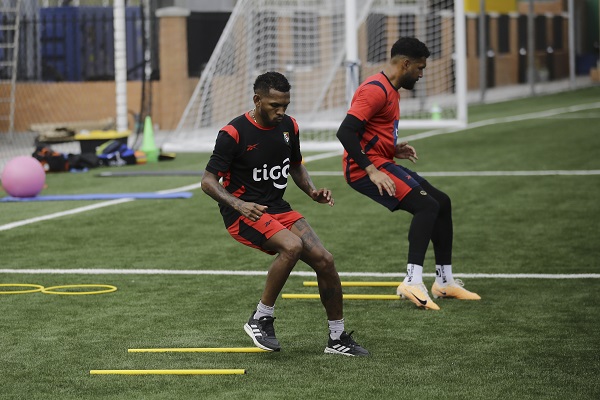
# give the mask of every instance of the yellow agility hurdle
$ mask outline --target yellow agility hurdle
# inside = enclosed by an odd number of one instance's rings
[[[217,348],[207,347],[205,348],[159,348],[137,349],[128,349],[128,353],[149,353],[172,352],[211,352],[234,353],[255,353],[272,352],[267,350],[261,349],[257,347],[241,347],[221,348]]]
[[[157,369],[155,370],[90,370],[90,375],[213,375],[236,374],[246,374],[246,369],[181,369],[161,370]]]
[[[343,297],[344,300],[400,300],[400,296],[396,295],[367,294],[344,294]],[[282,294],[282,299],[318,299],[321,297],[317,294]]]
[[[370,281],[342,281],[341,284],[344,287],[396,287],[402,283],[400,282],[382,281],[378,282],[374,281],[368,282]],[[306,287],[317,287],[318,283],[315,281],[304,281],[303,284]]]

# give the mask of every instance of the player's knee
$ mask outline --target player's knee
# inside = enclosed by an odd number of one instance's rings
[[[280,256],[287,258],[291,260],[298,260],[302,254],[303,248],[303,244],[301,239],[297,237],[291,237],[285,244],[280,252],[279,251]]]
[[[429,193],[417,187],[409,192],[400,203],[397,208],[407,211],[415,215],[422,215],[426,214],[431,216],[436,217],[440,211],[440,203]]]
[[[322,255],[321,260],[324,269],[328,271],[334,271],[335,269],[334,258],[332,254],[329,251],[325,250]]]
[[[417,208],[417,213],[430,214],[436,216],[440,213],[440,204],[437,200],[430,196],[425,196],[419,204]]]
[[[437,200],[439,204],[440,211],[438,212],[442,213],[449,212],[451,211],[451,201],[450,197],[446,194],[445,193],[441,193],[441,195]]]
[[[334,258],[332,254],[323,248],[322,252],[316,259],[312,266],[315,271],[320,274],[337,274],[335,267]]]
[[[436,215],[439,214],[441,208],[440,204],[437,200],[433,199],[434,206],[433,204],[432,207],[431,211],[435,213]]]

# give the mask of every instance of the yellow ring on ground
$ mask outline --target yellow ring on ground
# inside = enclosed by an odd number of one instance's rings
[[[43,286],[35,284],[0,284],[0,287],[32,287],[36,289],[23,290],[7,291],[0,291],[0,295],[3,294],[22,294],[39,292],[43,290],[44,288]]]
[[[117,287],[110,285],[88,284],[77,284],[75,285],[62,285],[42,288],[41,292],[45,294],[64,295],[84,295],[101,294],[113,292],[117,290]],[[101,290],[89,291],[83,292],[56,291],[56,289],[79,288],[86,288],[84,287],[105,288],[107,289]]]

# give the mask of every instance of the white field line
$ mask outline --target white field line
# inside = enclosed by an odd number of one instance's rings
[[[428,131],[400,138],[397,139],[400,141],[412,141],[439,135],[464,131],[476,128],[497,124],[514,122],[535,119],[544,119],[553,117],[557,115],[586,110],[596,109],[600,108],[600,102],[591,103],[553,109],[537,112],[505,117],[489,119],[471,123],[464,128],[458,128],[444,129]]]
[[[457,132],[495,124],[527,120],[532,119],[549,118],[560,114],[600,108],[600,102],[591,103],[560,108],[508,117],[496,118],[468,124],[465,128],[447,129],[429,131],[401,138],[401,140],[412,141],[433,136]],[[22,226],[48,220],[110,206],[132,201],[135,199],[118,199],[99,203],[92,205],[29,219],[18,221],[0,226],[0,231],[8,230]],[[304,162],[308,162],[340,155],[342,152],[338,150],[313,156],[305,157]],[[158,192],[156,193],[171,193],[195,189],[200,187],[199,183],[194,185]]]
[[[154,269],[80,269],[0,269],[0,274],[25,274],[40,275],[63,274],[86,275],[202,275],[225,276],[266,276],[268,271],[251,271],[219,270],[176,270]],[[528,273],[516,274],[458,273],[453,275],[457,278],[488,278],[511,279],[600,279],[600,274],[594,273],[570,274],[530,274]],[[351,272],[339,272],[340,277],[361,277],[384,278],[403,278],[405,273],[352,272]],[[316,277],[315,273],[310,271],[292,271],[291,276]],[[435,277],[435,273],[424,273],[423,277]]]
[[[333,151],[319,154],[305,157],[303,158],[303,162],[305,163],[318,160],[339,156],[343,154],[343,150],[335,150],[337,151]]]
[[[566,120],[571,119],[600,119],[600,114],[596,113],[590,113],[584,114],[580,113],[576,115],[563,115],[544,118],[545,119],[549,119],[558,120],[562,119]]]
[[[545,170],[541,171],[459,171],[453,172],[449,171],[435,172],[419,172],[419,175],[426,177],[455,177],[478,176],[551,176],[564,175],[568,176],[575,175],[600,175],[600,170]],[[343,176],[343,171],[310,171],[310,176]]]

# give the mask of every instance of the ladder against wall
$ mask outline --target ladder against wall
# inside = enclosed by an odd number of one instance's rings
[[[15,107],[15,89],[17,73],[20,13],[21,0],[0,0],[0,132],[8,133],[9,137],[12,138],[14,129]]]

